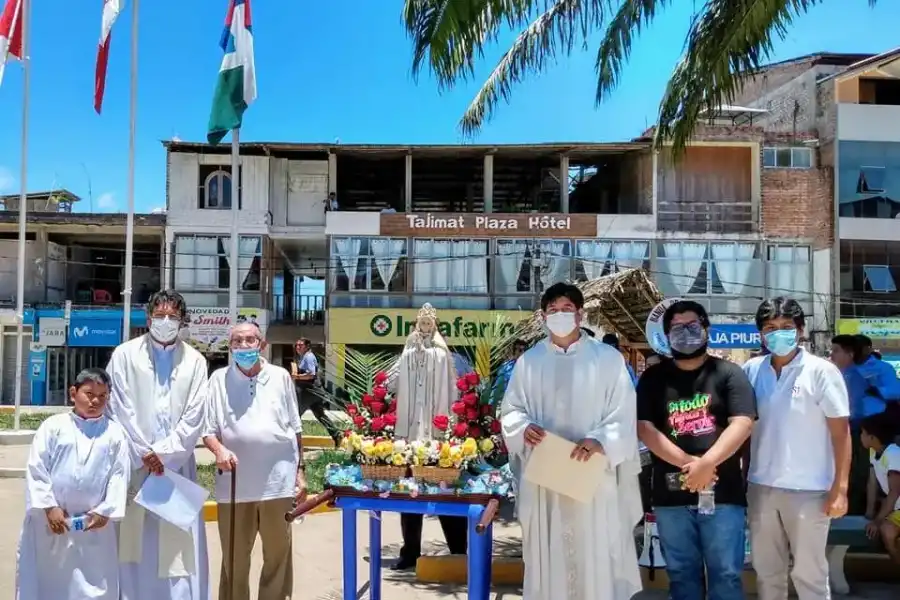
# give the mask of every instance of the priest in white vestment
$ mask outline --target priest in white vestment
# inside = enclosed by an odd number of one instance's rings
[[[523,600],[628,600],[642,589],[634,540],[634,528],[643,516],[638,481],[640,466],[636,428],[636,402],[634,388],[621,353],[580,331],[584,301],[581,291],[571,284],[557,283],[546,290],[540,303],[549,335],[523,355],[516,363],[501,408],[501,421],[510,456],[521,463],[524,474],[531,451],[550,432],[576,443],[576,448],[569,460],[596,460],[595,454],[603,454],[609,465],[591,502],[581,503],[519,478],[517,488],[517,510],[522,529],[525,572]]]
[[[159,518],[132,501],[146,477],[171,469],[196,482],[194,450],[203,431],[208,370],[205,358],[178,337],[187,311],[183,297],[175,291],[159,291],[152,296],[147,305],[149,333],[116,347],[108,367],[113,385],[109,406],[110,416],[123,426],[131,442],[132,460],[138,470],[133,472],[126,515],[119,527],[120,581],[122,600],[210,600],[205,529],[202,514],[187,532]]]
[[[449,415],[451,404],[459,397],[456,386],[457,370],[453,356],[438,329],[438,314],[431,304],[425,303],[418,313],[415,326],[408,336],[403,352],[391,375],[390,385],[396,388],[397,418],[395,437],[413,440],[433,439],[443,434],[433,426],[434,416]],[[394,571],[414,568],[421,553],[421,543],[423,516],[419,514],[401,514],[401,529],[403,540],[399,559],[393,566]],[[439,519],[450,554],[465,554],[467,549],[467,520],[463,517],[440,516]]]
[[[19,545],[16,600],[119,600],[116,531],[110,522],[124,517],[130,467],[128,441],[122,428],[103,415],[111,381],[104,370],[91,368],[79,374],[69,392],[75,406],[73,411],[52,416],[43,422],[33,438],[26,470],[26,512]],[[84,530],[74,530],[72,519],[80,518]]]

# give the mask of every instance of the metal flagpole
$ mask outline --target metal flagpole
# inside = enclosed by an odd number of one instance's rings
[[[14,402],[14,429],[19,430],[23,379],[22,375],[24,358],[23,347],[26,238],[27,224],[26,216],[27,204],[28,131],[30,88],[30,42],[31,0],[23,0],[21,11],[23,79],[23,104],[22,108],[21,155],[20,193],[18,239],[17,305],[16,309],[17,339]]]
[[[234,128],[232,132],[231,163],[231,205],[232,215],[231,242],[229,262],[230,271],[229,276],[229,311],[231,326],[237,325],[238,309],[238,290],[239,284],[238,280],[239,272],[238,266],[239,254],[239,210],[240,200],[239,196],[240,184],[240,173],[239,128]]]
[[[130,340],[131,324],[132,282],[133,260],[135,198],[135,157],[136,135],[138,48],[138,21],[140,0],[133,0],[132,5],[131,52],[130,81],[130,112],[129,135],[128,178],[127,188],[128,200],[128,207],[126,231],[126,244],[123,298],[123,329],[122,336],[123,342]]]

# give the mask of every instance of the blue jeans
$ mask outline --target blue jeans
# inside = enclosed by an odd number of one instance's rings
[[[743,600],[742,575],[745,558],[746,508],[734,505],[717,505],[713,515],[700,515],[695,507],[658,507],[654,509],[659,535],[659,540],[670,584],[670,600],[739,600]],[[704,583],[704,567],[706,574],[706,587]],[[703,591],[708,585],[708,596]]]

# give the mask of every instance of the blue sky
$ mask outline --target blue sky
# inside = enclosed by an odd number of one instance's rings
[[[256,1],[253,6],[259,98],[246,114],[241,139],[315,142],[450,143],[461,141],[456,122],[478,86],[474,82],[441,95],[430,76],[414,82],[410,76],[410,46],[401,24],[402,0],[330,0],[326,2]],[[34,5],[32,36],[32,87],[28,189],[66,187],[85,198],[79,210],[120,211],[126,208],[130,23],[130,5],[114,28],[104,114],[98,118],[92,110],[93,77],[102,1],[41,0]],[[608,102],[595,109],[593,64],[599,33],[588,50],[576,54],[519,87],[514,98],[481,133],[477,142],[603,141],[632,138],[652,122],[664,84],[680,53],[692,8],[702,3],[684,1],[668,11],[639,40],[622,86]],[[221,54],[218,46],[227,0],[144,0],[141,10],[136,199],[138,212],[165,205],[165,154],[159,141],[176,136],[185,141],[205,140],[210,103]],[[776,60],[818,51],[880,52],[899,45],[900,3],[883,1],[872,11],[865,0],[827,0],[795,25],[787,39],[777,45]],[[11,64],[0,92],[0,194],[19,191],[21,107],[21,69]],[[480,82],[514,34],[509,33],[484,57],[477,74]]]

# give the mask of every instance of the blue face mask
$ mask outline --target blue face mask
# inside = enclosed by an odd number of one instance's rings
[[[791,329],[789,330],[778,330],[765,334],[764,339],[766,348],[773,354],[780,357],[787,356],[798,347],[798,334],[797,330]]]
[[[259,349],[254,348],[252,349],[238,349],[232,350],[232,356],[236,365],[244,370],[248,370],[255,366],[259,359],[260,353]]]

